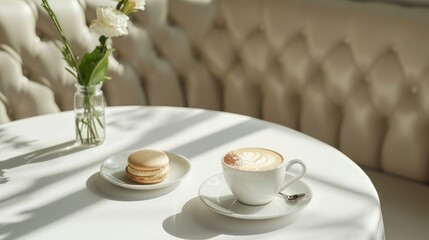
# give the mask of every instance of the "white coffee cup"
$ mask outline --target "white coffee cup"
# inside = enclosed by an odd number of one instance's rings
[[[285,189],[294,182],[303,177],[306,171],[306,166],[301,160],[297,159],[286,161],[281,154],[272,150],[263,148],[241,148],[226,153],[221,159],[224,177],[228,186],[232,193],[239,202],[248,205],[261,205],[269,203],[279,192]],[[294,165],[301,165],[301,171],[296,175],[292,176],[286,172]]]

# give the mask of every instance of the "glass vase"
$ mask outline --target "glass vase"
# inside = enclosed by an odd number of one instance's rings
[[[75,124],[76,132],[76,144],[83,146],[96,146],[102,144],[105,139],[105,108],[103,92],[101,91],[102,84],[87,86],[76,84],[76,91],[74,97]]]

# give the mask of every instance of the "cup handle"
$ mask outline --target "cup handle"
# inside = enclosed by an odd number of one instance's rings
[[[280,190],[281,191],[288,187],[290,185],[294,182],[298,180],[304,176],[306,172],[306,166],[303,161],[298,159],[294,159],[289,161],[286,166],[286,172],[294,165],[296,164],[301,165],[301,172],[297,175],[293,176],[293,178],[286,180],[285,181],[282,186]]]

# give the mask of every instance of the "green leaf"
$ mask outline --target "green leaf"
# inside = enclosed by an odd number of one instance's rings
[[[61,50],[63,56],[65,60],[70,67],[74,67],[71,55],[70,54],[67,50],[67,48],[63,47]]]
[[[90,77],[90,83],[91,85],[95,85],[103,81],[109,78],[105,75],[107,75],[108,65],[108,58],[110,54],[115,50],[113,49],[108,49],[105,53],[104,55],[96,65]]]
[[[79,66],[79,71],[82,77],[83,81],[82,85],[86,86],[89,85],[95,85],[105,80],[108,66],[108,58],[110,54],[115,50],[113,49],[107,49],[103,43],[101,46],[97,46],[91,53],[87,53],[83,56]]]

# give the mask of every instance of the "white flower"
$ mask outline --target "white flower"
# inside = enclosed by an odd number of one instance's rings
[[[101,8],[97,8],[96,15],[97,13],[97,19],[93,20],[90,26],[90,29],[98,34],[98,35],[107,37],[107,38],[119,36],[128,34],[127,26],[129,18],[127,15],[122,12],[112,8],[108,7]]]
[[[130,8],[134,10],[141,10],[141,11],[145,10],[145,8],[146,0],[127,0],[125,4],[124,9],[130,10]],[[124,1],[122,0],[115,0],[118,2]]]
[[[129,2],[135,2],[135,6],[134,8],[135,10],[139,10],[143,11],[145,8],[146,1],[144,0],[132,0]]]

